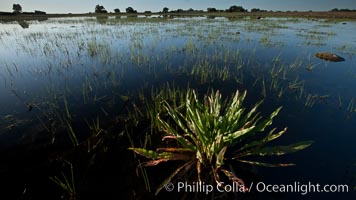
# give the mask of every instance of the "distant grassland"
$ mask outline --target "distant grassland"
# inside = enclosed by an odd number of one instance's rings
[[[252,17],[294,17],[317,18],[351,19],[356,20],[356,12],[242,12],[193,12],[171,13],[162,13],[156,12],[158,13],[149,13],[151,14],[143,13],[134,13],[136,14],[128,13],[110,13],[100,14],[94,13],[72,14],[48,14],[44,15],[36,14],[21,14],[13,15],[6,13],[0,13],[0,21],[27,20],[38,20],[50,18],[61,17],[82,17],[89,16],[87,17],[104,16],[134,16],[141,15],[139,16],[151,15],[188,16],[210,16],[236,18],[249,16]]]

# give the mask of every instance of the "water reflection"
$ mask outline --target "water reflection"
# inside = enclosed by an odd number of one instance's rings
[[[215,19],[217,17],[213,15],[207,15],[206,18],[209,19]]]
[[[17,21],[18,24],[24,29],[29,28],[29,24],[25,21],[24,20],[22,21]]]
[[[132,15],[128,15],[127,18],[138,18],[138,15],[134,14],[130,14]]]
[[[96,16],[96,19],[99,24],[106,24],[109,19],[109,16],[105,15],[101,16]]]
[[[247,103],[265,99],[265,110],[274,109],[278,106],[283,106],[280,120],[275,123],[290,128],[284,140],[293,141],[309,139],[317,141],[307,154],[297,154],[295,158],[298,167],[288,172],[284,171],[280,178],[284,183],[290,174],[299,173],[301,179],[318,181],[337,181],[340,174],[336,170],[331,173],[320,170],[323,165],[338,165],[337,168],[343,169],[349,165],[355,154],[355,123],[354,88],[356,88],[355,47],[347,41],[355,41],[354,36],[356,27],[353,22],[348,22],[349,26],[339,31],[341,25],[301,19],[267,19],[263,20],[234,18],[216,18],[212,15],[199,18],[178,18],[174,20],[148,19],[127,20],[118,16],[109,19],[118,22],[108,24],[108,16],[98,16],[94,18],[64,18],[31,24],[31,29],[23,31],[18,26],[29,28],[22,20],[14,24],[1,24],[0,36],[1,84],[0,93],[1,117],[7,119],[0,122],[0,135],[16,132],[23,137],[20,127],[32,123],[50,132],[60,122],[54,121],[58,117],[65,123],[70,119],[90,119],[103,115],[119,121],[122,108],[128,98],[134,100],[144,99],[146,94],[168,84],[175,87],[195,87],[204,92],[211,88],[218,89],[227,94],[237,89],[249,91]],[[341,56],[349,56],[345,62],[331,63],[314,57],[315,53],[323,50],[331,50]],[[266,173],[270,181],[277,179]],[[317,163],[312,162],[314,157],[320,159]],[[312,169],[307,166],[310,162],[314,164]]]

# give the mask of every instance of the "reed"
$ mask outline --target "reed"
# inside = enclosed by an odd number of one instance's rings
[[[65,194],[66,199],[74,200],[79,198],[77,196],[74,175],[74,171],[73,166],[71,162],[65,160],[64,163],[68,165],[70,168],[70,175],[68,178],[62,171],[62,179],[56,176],[52,177],[49,177],[50,180],[56,184],[61,188],[62,188]]]

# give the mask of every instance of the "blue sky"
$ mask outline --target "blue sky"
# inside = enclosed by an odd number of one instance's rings
[[[240,5],[247,9],[258,8],[269,10],[297,10],[301,11],[303,10],[326,11],[335,8],[343,8],[356,9],[356,0],[0,0],[0,11],[12,11],[12,3],[18,3],[22,5],[23,11],[43,10],[49,13],[78,13],[93,12],[96,4],[101,4],[109,11],[113,11],[114,7],[124,11],[129,5],[140,12],[148,10],[153,11],[161,11],[165,6],[171,9],[179,9],[177,8],[187,9],[191,8],[201,10],[206,10],[207,7],[214,7],[220,9],[225,9],[232,5]]]

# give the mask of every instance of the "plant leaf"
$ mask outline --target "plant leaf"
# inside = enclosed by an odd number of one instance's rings
[[[138,167],[140,166],[147,167],[155,166],[161,163],[162,162],[166,162],[170,160],[168,159],[156,159],[158,160],[153,160],[141,163]]]
[[[240,153],[244,156],[256,155],[261,156],[271,156],[276,155],[278,156],[283,155],[288,153],[292,153],[297,151],[302,150],[310,146],[313,142],[314,141],[303,141],[305,142],[301,142],[293,144],[286,146],[282,146],[266,147],[260,148],[260,147],[252,149],[251,149],[246,152]]]
[[[227,149],[227,146],[224,146],[221,150],[217,156],[216,161],[216,167],[217,169],[221,167],[223,164],[224,158],[225,158],[224,156]]]
[[[181,153],[188,153],[195,152],[188,148],[157,148],[156,151],[159,152],[166,152]]]
[[[188,148],[194,150],[195,150],[195,146],[193,145],[188,141],[173,128],[166,122],[164,121],[158,116],[158,121],[161,129],[165,132],[171,136],[175,136],[175,138],[184,148]],[[185,126],[183,125],[182,125],[183,127]]]
[[[166,159],[170,159],[168,158],[174,155],[174,154],[166,152],[161,153],[155,152],[157,151],[148,150],[141,148],[129,148],[129,150],[131,150],[140,155],[145,157],[149,159],[164,159],[162,158]]]
[[[170,183],[172,178],[177,175],[180,171],[186,167],[187,167],[186,170],[189,170],[192,165],[196,162],[196,160],[192,160],[194,161],[187,162],[183,165],[178,168],[167,178],[162,182],[156,191],[155,194],[156,196],[159,193],[166,184]]]
[[[248,191],[248,188],[243,185],[245,185],[243,180],[239,178],[233,173],[230,171],[223,169],[220,170],[232,181],[238,183],[238,185],[243,186],[243,190],[246,191]]]
[[[278,115],[278,114],[282,108],[283,107],[280,107],[278,108],[266,119],[260,124],[256,127],[259,130],[257,131],[261,131],[261,132],[265,130],[265,128],[271,125],[274,117]]]
[[[233,133],[229,134],[228,135],[223,137],[224,142],[233,142],[231,141],[235,140],[240,137],[249,132],[255,128],[256,127],[252,126],[250,127],[245,129],[239,130]]]
[[[257,146],[261,146],[271,141],[276,139],[282,135],[287,131],[287,127],[277,133],[274,134],[276,128],[272,129],[265,138],[261,140],[253,141],[245,145],[237,150],[237,152],[241,152],[243,150],[253,147]]]
[[[179,153],[165,152],[167,151],[162,152],[152,151],[153,150],[148,150],[141,148],[129,148],[129,150],[131,150],[140,155],[145,157],[149,159],[158,160],[190,160],[195,157],[192,155],[187,155]],[[168,150],[172,150],[175,148],[168,148]],[[177,149],[177,151],[181,150],[182,149]],[[164,150],[162,149],[157,149],[160,150]]]
[[[250,161],[238,159],[236,159],[237,161],[253,165],[261,166],[266,167],[284,167],[293,166],[296,164],[290,163],[285,163],[287,164],[282,163],[278,164],[273,164],[260,162],[254,161]]]

